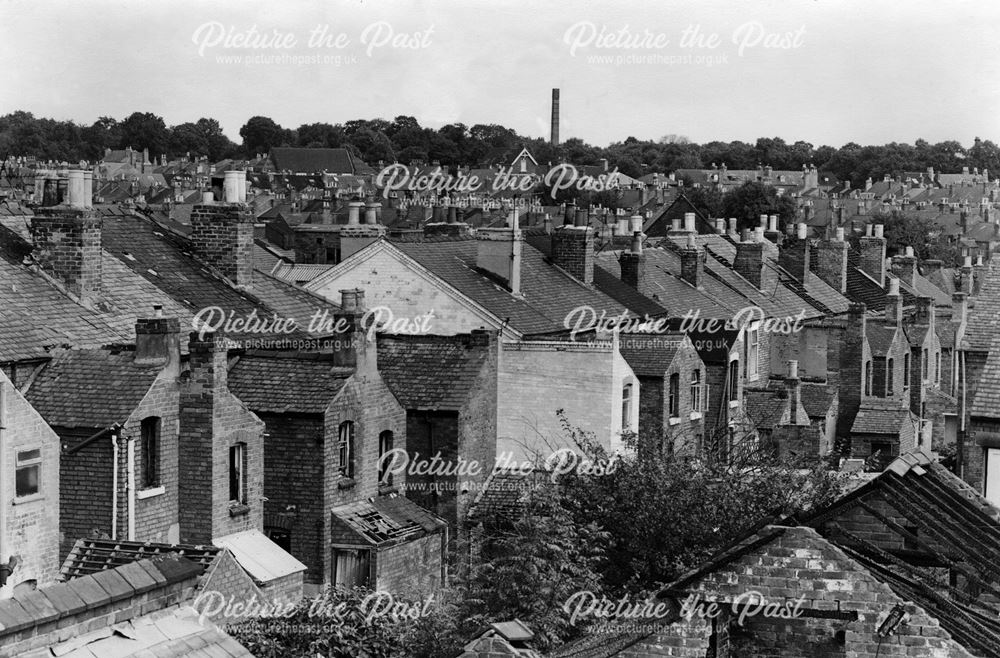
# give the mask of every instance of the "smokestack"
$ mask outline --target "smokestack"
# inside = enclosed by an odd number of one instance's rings
[[[551,119],[551,143],[554,147],[559,145],[559,113],[560,91],[559,89],[552,89],[552,96]]]

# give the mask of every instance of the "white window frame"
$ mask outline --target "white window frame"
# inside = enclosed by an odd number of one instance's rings
[[[41,496],[43,492],[42,477],[42,466],[43,458],[41,445],[34,447],[18,448],[15,452],[15,484],[14,488],[15,500],[24,500],[33,499]],[[23,468],[32,468],[36,469],[37,475],[37,491],[22,495],[18,495],[17,490],[17,473]],[[37,457],[22,459],[21,455],[36,452],[38,453]]]
[[[758,379],[759,375],[760,341],[759,328],[756,327],[748,329],[747,342],[747,380],[754,381]]]

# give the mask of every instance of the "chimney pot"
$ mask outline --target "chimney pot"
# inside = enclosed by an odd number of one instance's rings
[[[788,360],[788,379],[798,379],[798,360]]]
[[[685,213],[684,218],[684,231],[695,232],[696,228],[696,216],[694,212],[690,213]]]
[[[845,229],[842,227],[838,227],[836,230],[836,242],[844,242],[845,238]]]
[[[880,238],[884,238],[884,226],[881,224],[876,224],[874,227],[874,237]]]
[[[906,246],[904,251],[904,255],[908,257],[913,257],[914,255],[914,251],[912,246]]]
[[[889,296],[899,296],[900,292],[899,279],[893,277],[890,281]]]
[[[778,223],[778,215],[770,215],[768,219],[768,230],[775,233],[778,229],[777,223]]]
[[[798,224],[797,238],[800,240],[805,240],[807,236],[807,228],[808,230],[807,224],[803,223]]]

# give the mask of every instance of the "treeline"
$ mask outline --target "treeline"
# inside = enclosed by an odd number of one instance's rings
[[[223,133],[217,120],[209,118],[168,127],[162,117],[146,112],[136,112],[121,120],[103,116],[91,125],[34,117],[31,113],[20,111],[0,117],[0,155],[33,155],[44,160],[69,161],[98,160],[107,149],[148,148],[151,156],[207,155],[213,162],[228,157],[244,157],[267,152],[272,146],[345,147],[368,163],[399,161],[406,164],[437,161],[446,166],[492,164],[507,161],[524,145],[540,163],[567,161],[578,165],[595,164],[606,158],[611,167],[633,177],[685,168],[705,168],[725,163],[729,169],[752,169],[762,164],[781,170],[797,170],[810,163],[858,188],[869,177],[875,179],[908,171],[958,172],[964,167],[990,170],[994,176],[1000,174],[1000,148],[990,140],[975,139],[969,148],[956,141],[901,143],[863,146],[852,142],[839,148],[800,141],[789,143],[780,138],[759,138],[753,144],[741,141],[694,143],[680,135],[667,135],[655,141],[630,138],[601,148],[571,137],[556,148],[543,139],[522,136],[504,125],[451,123],[439,129],[422,127],[414,117],[398,116],[394,119],[353,120],[341,124],[313,123],[287,129],[266,116],[252,116],[240,130],[241,143],[236,144]]]

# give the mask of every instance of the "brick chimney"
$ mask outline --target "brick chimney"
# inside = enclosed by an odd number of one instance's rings
[[[188,544],[210,544],[215,535],[214,518],[215,506],[223,501],[215,501],[214,483],[226,475],[217,472],[215,442],[215,407],[227,386],[227,351],[212,332],[199,339],[199,333],[192,332],[189,339],[189,370],[182,379],[179,398],[178,444],[183,447],[178,454],[178,471],[185,476],[180,478],[178,490],[178,517],[180,528],[180,542]]]
[[[156,365],[173,370],[176,377],[180,372],[180,324],[178,318],[164,318],[161,305],[154,305],[153,317],[137,320],[135,327],[136,339],[135,362],[141,365]]]
[[[848,309],[848,313],[840,351],[838,395],[840,402],[837,424],[837,437],[843,439],[850,437],[850,431],[859,408],[864,388],[864,365],[866,333],[866,306],[862,304],[851,304]]]
[[[868,225],[866,235],[860,238],[860,253],[859,268],[871,276],[880,286],[885,284],[885,271],[886,241],[883,235],[883,226],[879,224],[874,226]]]
[[[202,203],[194,206],[191,213],[191,226],[190,241],[193,252],[198,258],[215,269],[239,288],[252,288],[253,276],[254,215],[252,209],[246,202],[245,173],[240,171],[226,171],[224,183],[224,202],[215,204],[210,194],[203,197]]]
[[[963,292],[956,292],[952,294],[952,322],[961,324],[965,323],[967,319],[968,299],[968,295]]]
[[[788,424],[793,425],[809,425],[809,419],[802,406],[801,399],[801,382],[798,375],[798,360],[789,360],[787,374],[785,380],[785,387],[788,403]]]
[[[642,236],[641,232],[634,232],[630,250],[622,252],[619,261],[622,281],[635,289],[642,294],[649,296],[648,283],[645,270],[646,266],[646,256],[643,252],[642,241]]]
[[[356,253],[370,244],[385,236],[387,231],[386,227],[377,223],[377,209],[373,217],[375,223],[368,223],[369,213],[366,211],[366,222],[362,223],[362,213],[366,207],[364,202],[356,200],[348,203],[348,224],[339,227],[339,248],[341,261]],[[435,206],[435,212],[440,213],[440,206]]]
[[[886,296],[885,309],[885,323],[891,325],[900,326],[902,320],[903,304],[902,297],[900,293],[900,282],[898,278],[893,277],[889,279],[889,289]]]
[[[915,286],[916,264],[916,259],[914,255],[914,251],[911,246],[907,246],[903,254],[894,256],[891,260],[891,270],[894,275],[911,287]]]
[[[681,278],[695,288],[702,288],[704,279],[704,262],[705,256],[703,251],[697,245],[694,235],[689,235],[687,243],[680,253],[681,261]]]
[[[972,256],[965,256],[963,265],[960,269],[960,291],[970,296],[974,294],[974,268],[972,264]]]
[[[30,231],[34,248],[33,256],[40,269],[64,285],[67,291],[89,306],[99,301],[102,288],[102,217],[93,210],[91,194],[87,194],[84,171],[71,169],[65,182],[61,179],[54,181],[57,185],[61,183],[65,193],[52,192],[52,200],[59,199],[58,205],[36,208],[30,224]]]
[[[738,235],[738,222],[737,218],[728,218],[728,232],[729,236],[735,240]]]
[[[934,314],[933,298],[928,296],[921,296],[916,298],[914,317],[914,324],[924,326],[933,326]]]
[[[733,266],[734,270],[758,289],[764,287],[764,265],[763,261],[764,245],[761,241],[744,239],[736,244],[736,254]]]
[[[594,231],[588,224],[588,218],[585,210],[579,210],[573,226],[565,225],[556,229],[551,236],[551,255],[554,263],[581,281],[587,284],[592,284],[594,269]]]
[[[515,208],[511,225],[503,228],[481,228],[477,230],[477,267],[490,273],[501,279],[509,290],[516,296],[521,295],[521,264],[524,239],[519,224],[517,211]],[[567,228],[563,227],[553,233],[553,243],[558,232]]]
[[[805,282],[810,268],[810,245],[807,237],[807,224],[799,223],[796,227],[796,232],[794,238],[788,238],[782,245],[779,251],[779,264],[800,282]]]

